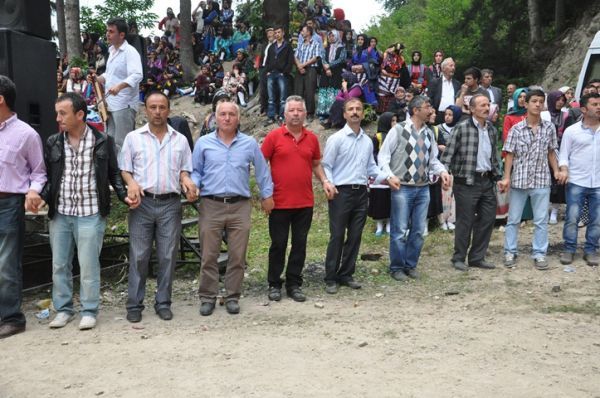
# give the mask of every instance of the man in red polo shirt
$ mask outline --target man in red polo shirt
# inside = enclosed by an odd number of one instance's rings
[[[334,196],[335,188],[327,179],[321,165],[321,154],[318,139],[314,133],[303,127],[307,113],[304,99],[299,96],[289,96],[286,101],[284,111],[285,122],[282,126],[271,131],[265,138],[261,149],[266,159],[270,164],[274,188],[274,208],[269,216],[269,230],[272,243],[269,250],[269,264],[268,273],[269,291],[268,296],[270,300],[281,301],[281,288],[284,281],[280,278],[284,269],[285,255],[291,226],[292,244],[285,275],[285,285],[288,296],[299,303],[305,301],[306,297],[302,290],[302,270],[305,262],[307,237],[312,219],[314,200],[312,185],[312,173],[320,180],[329,200]]]

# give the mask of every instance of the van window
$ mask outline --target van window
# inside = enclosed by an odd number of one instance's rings
[[[592,79],[596,78],[600,78],[600,54],[591,54],[587,68],[583,82],[586,83]]]

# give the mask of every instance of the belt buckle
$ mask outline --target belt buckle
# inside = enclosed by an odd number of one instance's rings
[[[222,200],[223,198],[223,202],[224,204],[228,204],[232,203],[229,201],[233,198],[229,197],[223,197]]]
[[[360,185],[356,184],[352,184],[351,187],[352,190],[358,190],[362,187]]]

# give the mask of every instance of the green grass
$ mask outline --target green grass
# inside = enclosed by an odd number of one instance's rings
[[[596,316],[600,315],[600,300],[589,300],[580,304],[573,303],[557,305],[548,306],[542,309],[542,312],[547,313],[566,313],[583,314],[587,314]]]

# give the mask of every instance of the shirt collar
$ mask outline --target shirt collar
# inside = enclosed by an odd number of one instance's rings
[[[282,126],[283,130],[283,134],[286,135],[288,135],[293,137],[292,133],[289,131],[286,125],[284,125]],[[308,131],[303,125],[301,132],[301,134],[300,139],[304,138],[307,134],[307,130]]]
[[[412,130],[413,126],[414,127],[416,131],[416,127],[410,117],[409,117],[406,119],[405,126],[408,130]],[[417,131],[419,133],[425,129],[429,128],[428,127],[427,124],[424,123],[421,128],[421,129]]]
[[[145,133],[153,135],[149,128],[149,123],[146,123],[142,128],[142,133]],[[167,125],[167,135],[171,136],[172,135],[177,133],[168,123]]]
[[[364,133],[364,131],[361,126],[358,136],[351,128],[350,128],[348,124],[345,124],[344,128],[343,128],[345,135],[349,136],[350,135],[354,135],[357,137],[355,138],[360,138]]]
[[[484,123],[484,124],[482,127],[476,119],[475,117],[471,117],[474,124],[478,129],[479,130],[483,130],[487,129],[487,123]]]
[[[13,112],[11,116],[7,119],[4,122],[0,123],[0,131],[4,130],[7,127],[17,119],[17,114]]]

